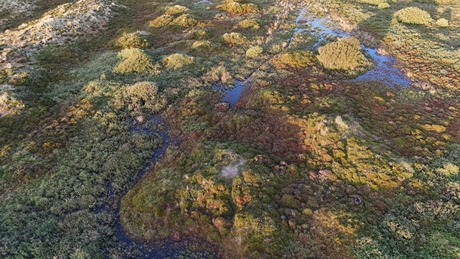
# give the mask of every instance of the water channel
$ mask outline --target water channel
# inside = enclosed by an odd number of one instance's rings
[[[140,254],[138,258],[160,259],[165,258],[180,258],[191,252],[187,250],[186,240],[176,241],[170,241],[162,242],[161,245],[157,244],[150,244],[134,240],[127,235],[123,229],[120,219],[120,200],[123,195],[122,194],[118,201],[118,208],[112,212],[115,214],[115,236],[120,247],[129,247],[132,249],[137,250]],[[147,170],[164,155],[168,147],[172,142],[168,133],[168,125],[157,116],[152,116],[152,117],[141,123],[137,121],[132,122],[132,127],[130,130],[131,133],[143,133],[155,137],[160,137],[162,141],[158,148],[153,151],[152,155],[145,163],[142,169],[137,174],[133,182],[138,183],[142,177],[146,174]],[[204,251],[192,251],[193,255],[202,258],[206,258]],[[110,181],[107,186],[109,194],[112,193]]]

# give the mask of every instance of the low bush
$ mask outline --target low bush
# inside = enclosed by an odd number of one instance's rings
[[[387,0],[357,0],[357,2],[362,3],[364,3],[374,5],[379,5],[383,3],[387,3]]]
[[[210,48],[211,46],[210,42],[208,41],[204,41],[198,40],[200,41],[196,41],[192,44],[191,48],[193,49],[204,48]]]
[[[417,7],[406,7],[396,12],[394,15],[397,20],[404,23],[410,24],[425,25],[429,25],[432,21],[432,20],[429,13],[428,12]]]
[[[119,58],[123,60],[114,68],[113,72],[121,74],[138,73],[144,73],[154,68],[151,59],[143,50],[136,48],[131,48],[129,49],[125,49],[121,51],[118,55]]]
[[[259,9],[255,4],[249,3],[240,3],[236,1],[232,0],[226,0],[220,5],[216,8],[220,8],[226,12],[231,13],[229,14],[241,15],[250,13],[254,13],[259,11]]]
[[[359,41],[355,38],[351,37],[342,39],[336,42],[330,43],[324,46],[319,48],[319,52],[318,59],[325,68],[329,69],[338,70],[342,70],[346,71],[346,74],[354,75],[364,70],[369,68],[373,65],[364,55],[361,51],[361,47]]]
[[[275,66],[276,67],[280,69],[291,68],[303,68],[314,64],[316,60],[316,58],[312,52],[308,51],[293,51],[295,52],[291,52],[280,54],[274,57],[272,62]]]
[[[115,95],[114,102],[115,107],[119,109],[125,108],[134,115],[146,114],[150,114],[158,111],[162,108],[164,104],[164,99],[157,97],[158,87],[154,83],[150,82],[139,82],[133,85],[124,86],[117,91]]]
[[[183,14],[178,17],[174,19],[171,23],[171,25],[183,27],[190,27],[195,25],[198,23],[191,15],[187,14]]]
[[[245,37],[239,33],[232,32],[230,33],[225,33],[223,36],[223,40],[227,43],[234,45],[241,45],[246,43],[247,41],[246,37]]]
[[[149,44],[146,39],[144,39],[137,33],[124,33],[116,42],[116,46],[119,47],[123,49],[134,48],[145,48],[149,46]]]
[[[259,23],[257,21],[250,19],[245,19],[247,20],[240,21],[238,25],[240,27],[244,29],[251,29],[258,30],[260,27]]]
[[[184,12],[190,10],[187,7],[179,5],[175,5],[173,6],[167,7],[165,13],[167,15],[174,15],[184,13]]]
[[[179,53],[176,53],[163,58],[162,62],[164,66],[170,69],[178,69],[191,64],[194,62],[194,57],[193,57]]]
[[[174,20],[173,16],[169,15],[162,15],[156,18],[152,21],[149,24],[150,27],[157,28],[163,27],[168,25]]]
[[[443,18],[440,18],[442,19],[438,19],[436,22],[436,25],[440,27],[448,27],[449,25],[449,24],[448,20],[447,20]]]
[[[263,48],[256,46],[257,47],[253,47],[249,48],[246,52],[246,56],[248,57],[252,57],[251,58],[259,56],[263,51]]]

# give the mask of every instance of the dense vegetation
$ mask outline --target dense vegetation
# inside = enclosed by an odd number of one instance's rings
[[[362,0],[284,1],[280,0],[220,1],[142,1],[126,0],[34,1],[0,2],[0,258],[139,258],[145,255],[159,258],[460,258],[460,62],[460,5],[455,0]],[[381,82],[352,80],[373,67],[372,58],[362,50],[365,45],[396,57],[397,65],[412,82],[408,88],[391,87]],[[318,34],[301,21],[330,16],[328,27],[335,24],[352,36],[347,38],[328,37],[318,43]],[[212,85],[233,86],[238,79],[250,85],[233,107],[221,101],[222,93]]]

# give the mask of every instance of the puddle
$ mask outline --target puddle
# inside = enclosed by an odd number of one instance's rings
[[[243,81],[235,80],[235,85],[233,86],[226,86],[221,84],[213,85],[212,89],[219,91],[223,91],[224,95],[221,99],[221,101],[226,102],[230,104],[230,106],[234,106],[239,99],[242,93],[251,86],[249,82],[249,78]]]
[[[399,68],[395,67],[396,59],[390,55],[383,55],[379,54],[377,49],[372,48],[361,45],[362,49],[373,61],[375,67],[352,81],[359,82],[378,81],[392,87],[410,87],[411,81]],[[334,24],[330,16],[323,18],[316,18],[303,8],[296,19],[296,26],[291,42],[296,34],[306,32],[316,37],[318,42],[313,45],[313,50],[318,50],[321,44],[335,38],[351,37],[350,33],[344,31]]]
[[[393,56],[389,55],[384,55],[378,54],[378,50],[370,48],[362,47],[368,56],[372,57],[375,67],[371,70],[353,80],[354,81],[362,82],[365,81],[378,81],[383,83],[389,86],[396,87],[410,87],[411,81],[399,68],[395,67],[396,60]]]
[[[317,37],[317,43],[313,47],[314,50],[317,50],[321,44],[333,38],[340,38],[349,37],[350,34],[342,30],[337,26],[333,23],[330,17],[322,18],[314,18],[312,14],[311,14],[303,8],[299,13],[298,17],[296,19],[296,27],[294,33],[294,35],[299,33],[308,32],[316,37]]]

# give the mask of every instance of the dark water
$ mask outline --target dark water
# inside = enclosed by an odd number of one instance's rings
[[[379,55],[377,49],[367,48],[365,47],[363,48],[368,56],[372,57],[375,67],[364,74],[353,80],[356,81],[377,81],[393,87],[397,86],[402,87],[407,87],[411,85],[411,81],[399,68],[395,67],[396,60],[393,56],[389,55]]]
[[[188,245],[194,241],[192,240],[184,240],[176,242],[172,241],[163,242],[160,244],[150,244],[131,239],[125,232],[122,227],[120,220],[119,209],[114,212],[116,218],[115,225],[115,236],[118,243],[118,247],[122,247],[127,251],[132,251],[130,256],[137,258],[149,258],[153,259],[174,258],[217,258],[209,252],[192,250],[188,249]],[[137,183],[145,174],[148,169],[163,156],[168,147],[172,142],[168,133],[169,126],[157,116],[153,116],[144,122],[140,123],[133,121],[133,126],[130,131],[132,133],[136,133],[141,132],[153,136],[161,137],[162,142],[158,148],[154,150],[152,155],[145,163],[143,167],[138,173],[134,181]],[[110,181],[107,185],[109,193],[113,193],[111,189],[111,185]]]
[[[249,78],[243,81],[235,80],[235,85],[233,86],[226,86],[221,84],[215,85],[213,85],[213,89],[219,91],[223,91],[224,95],[221,99],[221,101],[226,102],[230,104],[230,106],[234,106],[241,96],[241,95],[246,89],[250,88]]]
[[[411,81],[399,68],[395,67],[396,59],[390,55],[384,55],[378,54],[378,50],[362,45],[362,49],[366,55],[372,59],[375,67],[352,81],[360,82],[377,81],[392,87],[410,87]],[[296,28],[294,34],[307,32],[317,37],[317,41],[312,49],[317,50],[321,44],[326,42],[329,40],[327,39],[350,37],[350,34],[342,30],[332,22],[331,17],[321,18],[316,18],[314,17],[303,8],[299,13],[299,14],[296,20]]]

